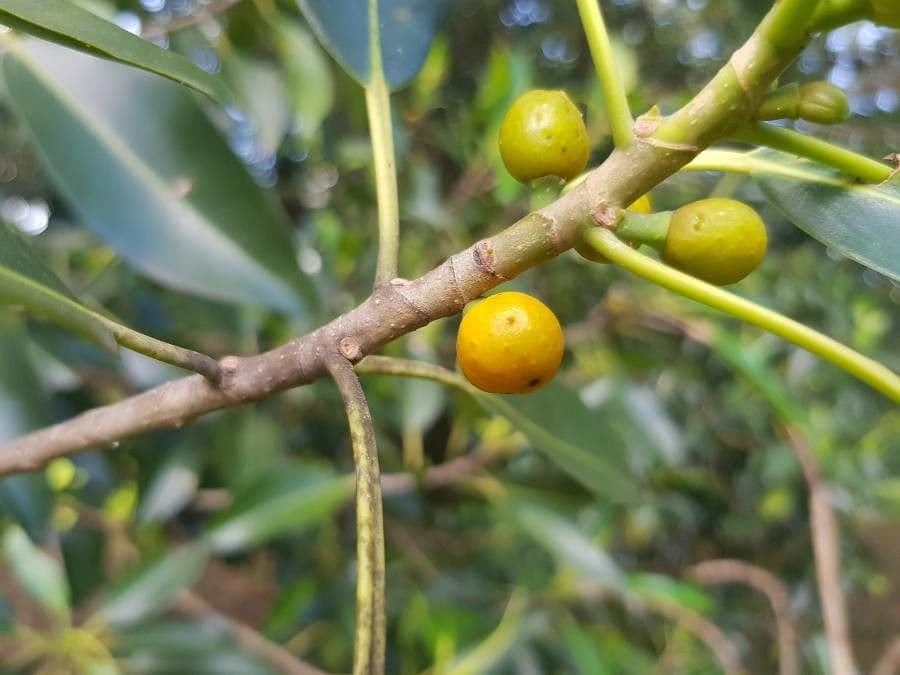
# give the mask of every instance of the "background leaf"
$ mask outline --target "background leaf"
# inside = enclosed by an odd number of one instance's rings
[[[310,284],[298,271],[289,232],[289,224],[283,211],[256,185],[190,96],[174,85],[141,72],[43,43],[30,43],[26,54],[6,54],[2,68],[17,114],[41,152],[46,170],[86,225],[135,266],[161,283],[216,299],[258,303],[290,312],[299,311],[298,293],[313,298]]]
[[[383,73],[390,88],[396,89],[407,83],[419,70],[427,55],[431,41],[453,3],[453,0],[378,0],[378,14]],[[369,13],[371,0],[345,0],[341,3],[330,0],[298,0],[299,5],[322,42],[348,72],[365,86],[372,78],[370,55],[370,30]]]
[[[4,556],[11,569],[26,591],[46,609],[60,619],[69,615],[69,588],[63,567],[59,562],[34,545],[21,527],[11,526],[6,529],[3,539],[3,548]]]
[[[222,515],[208,533],[208,538],[217,553],[232,553],[253,546],[285,533],[303,530],[331,516],[335,509],[345,501],[352,487],[343,476],[310,467],[305,467],[282,473],[274,478],[269,478],[236,499],[234,504]]]
[[[134,624],[165,609],[178,592],[194,583],[199,577],[209,557],[209,549],[201,543],[193,543],[174,550],[128,574],[118,582],[104,600],[98,612],[106,622],[117,627]]]
[[[35,256],[26,241],[10,226],[0,220],[0,301],[23,306],[28,310],[51,319],[59,324],[88,337],[111,349],[115,349],[114,337],[93,312],[82,306],[52,271]]]
[[[82,8],[70,0],[0,0],[0,22],[23,32],[84,52],[151,72],[192,88],[222,103],[230,102],[231,97],[226,87],[218,78],[203,70],[184,57],[159,47]]]
[[[476,393],[475,397],[487,410],[505,417],[533,443],[534,447],[599,498],[620,502],[633,503],[639,499],[641,489],[632,476],[626,460],[624,440],[617,434],[614,419],[600,410],[589,410],[574,391],[556,381],[529,396],[500,396]]]

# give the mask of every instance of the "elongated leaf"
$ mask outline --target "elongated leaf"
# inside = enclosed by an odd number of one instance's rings
[[[295,126],[298,134],[304,141],[309,142],[315,138],[323,121],[330,111],[334,102],[334,86],[331,72],[327,58],[313,36],[307,31],[286,17],[281,17],[269,25],[275,45],[285,70],[288,97],[293,109]]]
[[[21,305],[31,312],[47,317],[65,327],[89,337],[111,349],[115,348],[115,339],[94,314],[80,304],[51,270],[41,263],[24,240],[11,226],[0,221],[0,303]]]
[[[185,546],[165,555],[127,575],[115,587],[105,599],[98,612],[106,622],[117,627],[130,625],[164,610],[178,592],[194,583],[200,575],[209,557],[209,549],[200,543]]]
[[[137,520],[142,523],[155,522],[169,519],[187,505],[196,492],[199,482],[199,457],[192,446],[186,446],[176,450],[163,464],[151,481],[142,498],[138,511]]]
[[[46,609],[58,617],[68,617],[70,591],[63,567],[53,558],[34,545],[22,529],[17,526],[10,526],[6,531],[3,538],[3,550],[6,560],[25,591],[34,598]]]
[[[452,5],[454,0],[377,0],[377,26],[370,22],[371,8],[376,4],[376,0],[298,0],[299,5],[320,39],[346,70],[364,85],[372,80],[372,35],[376,28],[379,34],[383,75],[390,88],[397,88],[408,82],[419,70],[426,57],[432,39]]]
[[[219,79],[203,70],[181,55],[161,48],[81,8],[70,0],[0,0],[0,22],[23,32],[84,52],[151,72],[192,88],[222,103],[228,103],[231,98],[227,88]]]
[[[247,115],[255,133],[256,143],[269,155],[273,154],[278,148],[288,128],[289,113],[284,81],[280,72],[275,66],[259,59],[235,53],[222,60],[223,74],[228,80],[235,92],[242,111]]]
[[[168,286],[221,300],[260,303],[289,312],[300,310],[299,293],[312,298],[311,284],[298,270],[289,233],[290,224],[281,208],[257,186],[188,93],[161,78],[36,41],[3,57],[3,71],[14,109],[23,125],[29,129],[50,177],[87,226],[145,274]]]
[[[900,183],[897,179],[882,185],[861,184],[848,180],[836,171],[809,161],[771,150],[761,150],[748,153],[715,150],[702,153],[688,168],[695,170],[724,170],[740,172],[752,176],[765,195],[786,218],[815,239],[853,260],[900,282]]]
[[[577,393],[559,383],[554,383],[528,396],[508,397],[476,393],[476,398],[488,411],[504,416],[526,435],[538,450],[598,497],[619,502],[634,503],[640,498],[640,488],[632,476],[627,464],[623,440],[617,430],[615,420],[608,419],[600,410],[590,410],[585,407]]]
[[[567,521],[555,513],[541,506],[521,500],[517,500],[510,504],[510,510],[520,527],[551,553],[561,565],[574,568],[586,581],[612,591],[621,592],[625,589],[625,576],[610,556],[598,545],[589,539],[580,531]]]
[[[300,531],[326,519],[344,502],[350,491],[350,485],[343,477],[332,473],[310,468],[304,468],[285,473],[273,480],[268,480],[239,497],[208,533],[208,538],[215,550],[220,553],[231,553],[251,547],[274,537],[290,532]]]

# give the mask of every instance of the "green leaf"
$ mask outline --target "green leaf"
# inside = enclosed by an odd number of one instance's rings
[[[80,7],[70,0],[0,0],[0,22],[21,31],[49,41],[99,57],[145,70],[192,88],[223,104],[229,102],[231,97],[227,88],[219,79],[203,70],[181,55],[158,47]]]
[[[339,3],[332,0],[298,0],[299,5],[321,41],[346,70],[364,86],[373,79],[371,39],[373,28],[379,32],[383,77],[392,89],[399,88],[413,78],[422,66],[434,35],[453,4],[453,0],[345,0]],[[377,5],[377,27],[370,22],[371,9]]]
[[[222,515],[206,536],[217,553],[232,553],[252,547],[272,538],[290,532],[301,531],[329,518],[350,494],[351,485],[345,478],[328,471],[306,467],[283,473],[276,478],[266,480],[256,487],[237,497],[234,504]]]
[[[293,111],[295,127],[300,138],[309,143],[316,138],[321,124],[333,107],[334,99],[334,87],[331,69],[321,49],[311,34],[287,17],[280,17],[269,24],[275,46],[285,70],[287,93]]]
[[[247,114],[255,132],[258,144],[267,153],[271,155],[277,151],[288,128],[289,113],[284,81],[278,68],[262,60],[237,53],[233,53],[222,59],[223,76],[228,80],[235,92],[241,110]]]
[[[486,410],[505,417],[529,438],[536,449],[598,497],[624,503],[636,503],[642,493],[628,467],[623,440],[617,431],[618,421],[601,409],[591,410],[586,407],[576,392],[561,384],[556,382],[528,396],[503,396],[475,393],[476,398]]]
[[[21,527],[11,526],[6,529],[3,539],[3,549],[4,555],[14,574],[21,584],[25,591],[56,617],[64,619],[68,617],[70,608],[69,602],[70,592],[64,570],[59,562],[34,545]]]
[[[835,251],[896,281],[900,281],[900,184],[897,180],[881,185],[859,184],[847,179],[835,170],[773,150],[763,150],[747,153],[719,150],[705,151],[687,167],[692,170],[728,170],[750,175],[773,205],[790,221],[811,236]]]
[[[156,614],[165,609],[179,591],[192,585],[199,577],[209,557],[209,548],[201,544],[192,544],[181,547],[126,575],[105,598],[98,612],[105,621],[116,627],[130,625]]]
[[[24,239],[8,224],[0,222],[0,303],[20,305],[30,312],[46,317],[63,326],[88,337],[111,349],[115,349],[115,341],[112,335],[95,314],[80,304],[54,273],[36,257]]]
[[[567,521],[549,509],[521,499],[516,499],[508,504],[510,511],[520,527],[554,556],[560,566],[574,568],[585,581],[593,585],[599,585],[608,590],[620,592],[625,590],[625,576],[613,559],[598,545]]]
[[[692,584],[676,580],[662,575],[650,573],[636,573],[629,576],[627,580],[627,591],[629,595],[642,600],[663,600],[683,606],[700,613],[704,613],[710,610],[713,605],[712,599],[708,593]]]
[[[298,296],[314,299],[312,285],[297,267],[287,216],[273,198],[258,187],[189,94],[173,84],[142,72],[35,41],[3,57],[3,72],[19,121],[30,131],[47,173],[84,223],[137,268],[164,285],[216,299],[260,304],[295,313],[302,307]]]
[[[156,473],[145,490],[138,508],[137,519],[140,523],[157,522],[167,520],[182,510],[190,501],[196,493],[199,482],[199,458],[193,446],[188,445],[180,448],[170,455]]]

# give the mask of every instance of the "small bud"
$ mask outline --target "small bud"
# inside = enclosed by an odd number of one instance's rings
[[[835,124],[846,120],[850,113],[849,103],[845,94],[841,89],[827,82],[812,82],[800,85],[800,96],[798,108],[798,115],[800,119],[819,124]]]

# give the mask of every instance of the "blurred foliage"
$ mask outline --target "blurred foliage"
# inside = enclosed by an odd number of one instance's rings
[[[485,471],[438,487],[386,491],[390,673],[546,672],[611,673],[710,673],[717,667],[706,647],[647,608],[662,600],[706,616],[734,638],[750,672],[775,672],[769,609],[747,588],[700,589],[684,576],[689,565],[711,558],[739,558],[767,568],[787,584],[809,672],[821,672],[821,632],[803,478],[783,434],[784,421],[801,418],[830,484],[843,530],[844,582],[854,608],[853,635],[865,667],[899,629],[900,411],[884,398],[800,350],[603,265],[591,265],[572,254],[543,265],[507,285],[541,296],[567,326],[567,361],[545,399],[500,399],[496,406],[431,382],[366,375],[384,473],[415,471],[469,454],[487,459]],[[25,104],[4,89],[0,111],[0,218],[30,235],[36,252],[79,298],[91,299],[142,332],[217,355],[262,351],[353,306],[368,294],[374,273],[377,220],[363,92],[317,44],[298,9],[286,1],[245,0],[219,16],[167,34],[192,13],[216,8],[189,0],[88,0],[79,4],[179,52],[224,78],[240,103],[224,112],[198,97],[189,103],[195,131],[155,144],[151,131],[165,136],[173,109],[157,99],[140,102],[100,81],[131,146],[161,178],[130,183],[103,148],[80,142],[64,149],[79,189],[60,192],[39,148],[12,112]],[[180,430],[143,435],[111,449],[58,460],[41,473],[0,479],[3,553],[0,594],[4,672],[30,672],[28,647],[45,634],[56,640],[52,673],[266,673],[270,667],[234,644],[218,621],[166,610],[184,587],[323,669],[346,672],[352,656],[355,536],[348,500],[352,460],[340,398],[331,383],[319,382],[243,409],[217,413]],[[573,4],[546,0],[460,0],[445,21],[416,79],[393,96],[402,216],[401,270],[412,278],[528,211],[530,194],[503,171],[494,139],[507,103],[529,86],[564,88],[585,111],[597,163],[611,150],[599,92]],[[772,245],[766,262],[738,291],[833,336],[900,370],[900,287],[823,247],[786,222],[743,177],[688,173],[671,178],[652,195],[660,210],[713,194],[745,198],[765,215]],[[0,313],[0,441],[178,376],[175,370],[126,352],[117,358],[54,327]],[[605,2],[634,110],[679,105],[718,68],[770,5],[762,0]],[[815,40],[783,81],[827,79],[847,90],[855,116],[835,129],[796,125],[879,157],[900,145],[900,37],[870,24],[856,24]],[[169,250],[146,228],[165,227],[164,200],[139,190],[191,190],[191,170],[209,182],[190,208],[200,237],[217,228],[238,234],[268,269],[245,264],[257,287],[230,288],[197,268],[188,282],[167,264],[204,249]],[[455,319],[422,329],[384,351],[454,367]],[[551,431],[608,474],[588,480],[543,447]],[[139,223],[112,235],[97,226],[97,214],[119,199]],[[286,250],[259,234],[284,216],[300,270],[284,271]],[[309,302],[265,295],[270,273],[300,285]],[[638,499],[609,499],[635,482]]]

